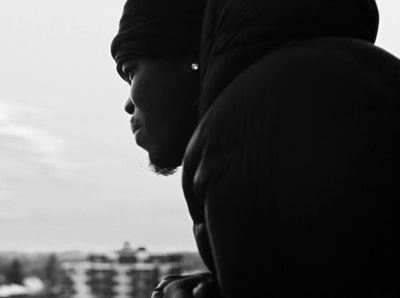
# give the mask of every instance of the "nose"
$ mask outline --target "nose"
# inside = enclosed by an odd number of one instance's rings
[[[135,107],[131,99],[129,97],[126,103],[125,102],[125,106],[124,108],[126,112],[127,113],[131,115],[133,115],[135,108]]]

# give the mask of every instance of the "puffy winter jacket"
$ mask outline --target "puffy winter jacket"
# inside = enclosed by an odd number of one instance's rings
[[[375,2],[371,0],[209,0],[204,21],[201,64],[202,72],[202,92],[199,103],[200,123],[186,151],[183,170],[183,188],[194,224],[194,233],[202,259],[215,274],[224,297],[399,297],[400,271],[398,236],[400,185],[399,143],[400,131],[399,103],[400,97],[400,60],[374,45],[378,23],[378,14]]]

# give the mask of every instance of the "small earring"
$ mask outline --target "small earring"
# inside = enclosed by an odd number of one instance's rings
[[[191,69],[195,71],[197,71],[199,68],[199,64],[197,63],[192,63],[191,65]]]

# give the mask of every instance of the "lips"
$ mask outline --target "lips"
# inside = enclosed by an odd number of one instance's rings
[[[137,145],[145,149],[145,139],[141,129],[142,126],[141,125],[137,118],[132,117],[131,122],[131,129],[132,131],[135,136],[135,138]]]
[[[132,117],[131,120],[131,129],[134,135],[139,129],[140,127],[140,125],[137,119],[136,119]]]

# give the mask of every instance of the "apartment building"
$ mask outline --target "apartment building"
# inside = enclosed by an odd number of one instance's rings
[[[177,274],[181,273],[181,259],[179,255],[152,255],[143,248],[132,249],[128,243],[125,243],[124,247],[113,255],[97,254],[89,255],[87,260],[83,262],[67,263],[62,263],[63,271],[63,276],[60,296],[64,298],[150,298],[152,291],[161,277],[167,274]]]

